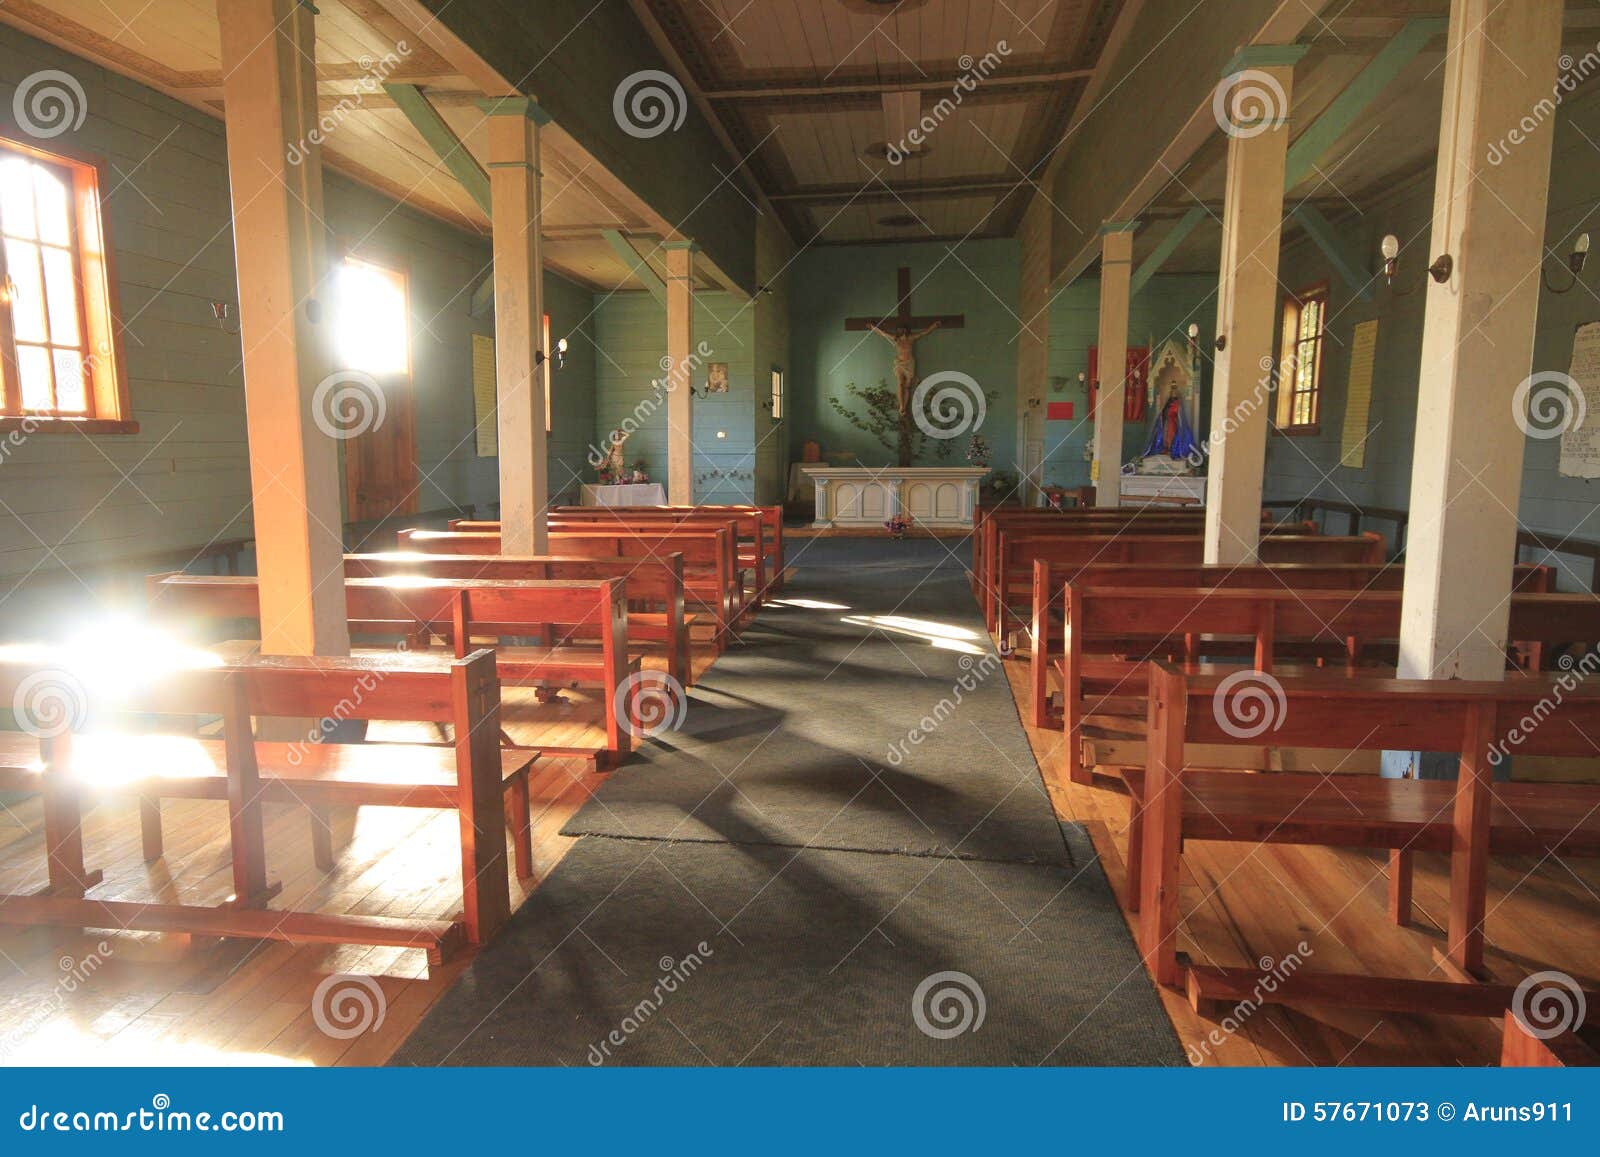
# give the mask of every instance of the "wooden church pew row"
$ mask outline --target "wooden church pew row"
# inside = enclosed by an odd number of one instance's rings
[[[565,556],[594,557],[658,558],[679,552],[684,558],[685,603],[710,611],[714,619],[713,654],[721,654],[737,630],[735,591],[742,582],[733,562],[732,537],[728,531],[679,531],[662,534],[621,531],[582,531],[556,530],[549,532],[550,550]],[[491,555],[500,553],[499,532],[438,531],[410,529],[397,532],[398,550],[429,554],[462,555]]]
[[[736,608],[741,615],[765,597],[764,590],[768,578],[766,553],[759,547],[761,528],[759,515],[682,515],[626,517],[631,508],[608,513],[604,508],[597,514],[550,513],[547,523],[550,531],[587,531],[657,535],[688,531],[710,531],[726,529],[729,534],[729,548],[732,553],[731,565],[739,577],[736,592]],[[753,576],[753,588],[747,591],[743,582],[746,571]],[[753,533],[756,537],[745,546],[745,538]]]
[[[1085,716],[1095,712],[1124,713],[1130,704],[1141,714],[1142,663],[1180,649],[1191,666],[1215,646],[1200,636],[1231,636],[1245,641],[1255,671],[1272,673],[1285,645],[1325,645],[1343,652],[1346,670],[1356,670],[1375,644],[1396,644],[1400,634],[1402,591],[1394,590],[1171,588],[1097,587],[1068,584],[1063,594],[1064,648],[1059,662],[1067,765],[1072,783],[1091,784],[1092,774],[1083,754]],[[1600,600],[1588,594],[1530,593],[1510,597],[1509,637],[1535,653],[1554,643],[1600,639]]]
[[[1142,533],[1203,533],[1205,517],[1203,509],[1183,510],[1124,507],[1053,511],[1029,508],[1012,507],[980,511],[976,521],[973,542],[975,577],[989,574],[987,559],[992,558],[998,535],[1007,530],[1017,533],[1060,534],[1114,533],[1137,530]],[[1263,510],[1263,525],[1279,528],[1284,533],[1320,533],[1315,524],[1308,520],[1297,522],[1277,519]]]
[[[781,505],[701,504],[619,508],[595,508],[576,506],[560,506],[552,508],[552,514],[569,515],[597,513],[623,515],[640,512],[652,517],[715,516],[727,513],[737,515],[754,515],[759,519],[758,526],[752,525],[751,543],[759,544],[764,578],[760,596],[764,598],[780,589],[786,565],[783,535],[783,509]]]
[[[657,558],[556,556],[450,555],[391,552],[345,555],[344,560],[346,578],[391,578],[413,576],[443,579],[490,579],[502,581],[549,581],[613,579],[625,582],[629,647],[640,648],[642,643],[658,644],[666,660],[668,674],[686,688],[693,683],[691,628],[701,621],[700,616],[685,613],[682,553],[676,552]]]
[[[758,516],[761,532],[758,536],[751,527],[750,542],[760,542],[766,593],[781,588],[785,566],[782,506],[732,505],[703,504],[632,507],[555,506],[551,508],[551,516],[592,516],[620,518],[625,521],[635,515],[652,518],[695,516]],[[500,531],[499,520],[450,519],[448,526],[453,530],[480,531]]]
[[[1600,1027],[1592,1024],[1560,1031],[1541,1029],[1537,1037],[1525,1027],[1515,1011],[1507,1010],[1503,1017],[1501,1067],[1600,1067]]]
[[[1216,673],[1189,674],[1159,661],[1147,667],[1149,754],[1141,788],[1145,799],[1139,937],[1141,955],[1157,983],[1183,986],[1196,1010],[1228,1002],[1242,991],[1273,1003],[1335,1003],[1350,1007],[1497,1016],[1510,1006],[1515,985],[1483,983],[1488,858],[1494,855],[1600,855],[1600,786],[1493,782],[1494,755],[1510,751],[1514,773],[1516,755],[1595,755],[1590,736],[1600,732],[1600,687],[1542,676],[1513,676],[1502,682],[1373,678],[1324,673],[1282,678],[1264,727],[1255,735],[1237,727],[1227,698],[1238,689]],[[1180,861],[1185,840],[1264,841],[1411,851],[1448,849],[1451,864],[1446,947],[1437,960],[1452,979],[1430,980],[1299,971],[1263,992],[1255,968],[1192,967],[1178,955]],[[1325,775],[1254,775],[1194,770],[1185,764],[1189,744],[1257,745],[1328,745],[1361,750],[1420,750],[1461,754],[1457,781],[1358,779],[1331,788]],[[1587,993],[1591,1018],[1600,1013],[1600,993]]]
[[[458,654],[465,652],[473,635],[529,637],[552,631],[552,644],[497,646],[493,651],[501,685],[546,688],[574,685],[596,686],[602,690],[606,737],[604,749],[538,745],[545,755],[593,759],[602,767],[619,760],[631,750],[631,735],[621,716],[626,680],[641,668],[639,658],[629,654],[622,584],[614,580],[539,582],[431,579],[345,579],[346,607],[352,634],[399,635],[404,643],[428,632],[450,636]],[[150,605],[157,614],[260,622],[259,589],[254,576],[202,576],[174,574],[150,578]],[[580,634],[599,633],[599,646],[573,642],[568,636],[575,628]],[[356,648],[357,656],[383,655],[395,648]]]
[[[347,658],[262,656],[229,648],[148,660],[137,688],[100,703],[90,655],[51,647],[0,647],[0,691],[9,701],[42,678],[81,698],[86,715],[109,710],[178,716],[221,715],[221,744],[201,744],[184,725],[160,734],[28,737],[31,758],[9,736],[2,786],[43,794],[49,889],[44,894],[0,896],[0,924],[152,931],[308,943],[340,943],[419,948],[437,965],[466,943],[484,944],[510,915],[503,795],[507,781],[524,780],[536,752],[500,750],[498,743],[500,696],[493,654],[484,649],[467,656],[396,654]],[[450,920],[409,919],[270,909],[265,905],[282,887],[268,881],[261,808],[264,801],[290,797],[454,808],[460,819],[462,914]],[[229,810],[234,900],[219,906],[103,900],[84,895],[101,877],[84,864],[81,829],[84,798],[104,792],[158,791],[187,776],[222,783]],[[449,745],[384,744],[370,752],[326,751],[311,739],[289,743],[254,740],[252,717],[426,721],[452,725],[455,740]]]
[[[1044,559],[1067,575],[1086,565],[1117,563],[1203,564],[1205,547],[1203,534],[1118,534],[1071,537],[1001,533],[987,589],[986,618],[991,634],[1002,640],[1012,631],[1030,628],[1035,560]],[[1377,566],[1385,561],[1384,538],[1371,532],[1356,536],[1328,536],[1317,534],[1264,534],[1258,548],[1259,561],[1266,563],[1358,563]]]
[[[1015,637],[1026,640],[1029,657],[1030,712],[1034,727],[1060,726],[1059,714],[1053,710],[1049,694],[1050,652],[1062,646],[1064,621],[1062,609],[1066,586],[1124,588],[1168,587],[1311,590],[1400,590],[1405,576],[1400,563],[1323,563],[1191,564],[1097,563],[1081,567],[1066,578],[1055,563],[1035,558],[1029,630]],[[1554,568],[1541,564],[1517,564],[1514,569],[1514,590],[1531,593],[1553,590]]]

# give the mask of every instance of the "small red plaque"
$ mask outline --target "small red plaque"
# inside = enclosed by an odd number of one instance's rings
[[[1070,401],[1047,403],[1047,420],[1071,420],[1074,416],[1074,403]]]

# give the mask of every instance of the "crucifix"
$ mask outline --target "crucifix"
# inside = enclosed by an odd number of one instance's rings
[[[896,315],[880,318],[847,318],[845,324],[846,331],[866,331],[875,333],[889,341],[895,346],[896,354],[894,367],[902,415],[909,410],[912,389],[916,380],[916,369],[913,348],[915,342],[937,328],[963,328],[965,315],[913,316],[911,306],[911,272],[909,267],[900,267],[897,272],[898,292],[898,306]]]

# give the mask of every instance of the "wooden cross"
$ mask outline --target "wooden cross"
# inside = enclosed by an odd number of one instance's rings
[[[847,318],[844,326],[847,331],[869,331],[875,326],[891,333],[898,331],[915,332],[937,322],[942,329],[964,328],[964,315],[913,316],[911,304],[911,270],[907,267],[900,267],[897,272],[898,290],[897,314],[880,318],[863,317]]]

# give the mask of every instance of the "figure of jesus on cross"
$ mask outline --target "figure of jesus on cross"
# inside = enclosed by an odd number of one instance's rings
[[[848,318],[845,325],[847,331],[868,331],[883,337],[895,346],[894,374],[898,388],[900,409],[903,416],[909,411],[913,388],[917,381],[916,364],[913,349],[914,343],[938,328],[963,328],[965,315],[914,316],[911,311],[911,272],[908,266],[897,269],[899,299],[897,314],[881,318]]]

